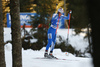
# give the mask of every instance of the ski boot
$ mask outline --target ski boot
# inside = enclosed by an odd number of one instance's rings
[[[49,57],[53,59],[58,59],[58,58],[52,55],[52,52],[51,54],[50,52]]]
[[[49,53],[44,53],[44,58],[51,59],[53,58],[49,55],[47,54]]]

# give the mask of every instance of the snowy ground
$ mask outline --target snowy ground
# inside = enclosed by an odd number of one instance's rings
[[[66,52],[61,52],[61,50],[59,49],[55,49],[54,52],[54,56],[55,56],[62,59],[67,59],[65,60],[58,60],[52,59],[54,60],[50,59],[35,59],[39,57],[42,58],[44,53],[45,47],[43,48],[39,51],[34,51],[30,49],[28,50],[23,50],[22,48],[22,61],[23,65],[22,63],[23,67],[93,67],[92,60],[92,58],[88,58],[76,57],[73,55],[69,53],[68,57],[65,53]],[[11,52],[12,54],[12,48],[10,47],[12,47],[10,43],[9,43],[5,45],[5,53],[6,63],[6,67],[12,67],[12,57]]]
[[[42,48],[42,49],[38,51],[34,51],[30,49],[26,50],[22,49],[22,63],[23,67],[93,67],[92,60],[91,56],[90,58],[88,58],[76,57],[70,53],[67,55],[59,49],[54,49],[54,56],[59,57],[57,58],[67,59],[65,60],[59,60],[45,59],[36,59],[37,57],[41,57],[39,58],[43,57],[44,51],[45,51],[45,47]],[[70,39],[70,43],[74,46],[76,47],[76,46],[78,47],[77,50],[79,49],[83,49],[81,50],[84,51],[86,46],[88,45],[87,41],[84,41],[82,36],[84,35],[82,34],[81,34],[77,36],[73,36],[71,35],[75,33],[74,32],[70,30],[71,32],[69,33],[72,33],[68,36],[73,39]],[[5,45],[5,53],[6,67],[12,67],[12,47],[10,43],[9,43]],[[7,40],[11,40],[11,33],[10,35],[11,31],[10,28],[4,28],[4,41],[6,42]],[[58,33],[58,35],[62,35],[63,38],[64,36],[67,37],[67,35],[63,34],[68,31],[63,30],[65,29],[61,30],[59,28]],[[72,44],[74,43],[76,42],[76,44]],[[78,41],[79,39],[79,43]],[[77,37],[79,38],[76,38]],[[83,43],[80,43],[81,42]]]

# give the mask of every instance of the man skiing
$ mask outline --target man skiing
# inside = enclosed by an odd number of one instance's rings
[[[51,25],[49,29],[48,30],[48,34],[47,32],[48,38],[48,45],[47,43],[46,49],[44,55],[45,58],[57,58],[55,57],[54,57],[52,53],[53,53],[53,50],[55,46],[56,39],[56,35],[59,23],[63,20],[65,20],[63,19],[69,20],[69,13],[68,16],[66,16],[62,15],[63,11],[64,10],[60,7],[58,10],[58,13],[57,14],[53,14],[51,21]],[[48,55],[48,50],[51,45],[50,52]]]

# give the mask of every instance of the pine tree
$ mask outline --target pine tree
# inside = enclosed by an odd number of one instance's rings
[[[33,10],[33,1],[35,0],[20,0],[20,12],[32,12]],[[32,9],[31,10],[31,8],[32,8]]]
[[[99,33],[100,29],[100,6],[99,8],[100,4],[100,0],[88,0],[88,9],[90,20],[92,32],[91,31],[92,39],[92,43],[93,49],[92,47],[93,51],[92,55],[94,67],[100,67],[99,61],[100,63],[100,57],[99,59],[100,55],[99,53],[100,49],[99,45],[100,47],[99,43],[100,45],[100,39],[99,41],[100,35],[100,31]]]
[[[10,12],[10,9],[8,5],[9,5],[10,1],[8,0],[2,0],[3,13],[3,19],[4,27],[8,26],[7,25],[7,21],[6,14]]]
[[[71,10],[72,10],[73,14],[72,12],[71,20],[71,24],[70,24],[72,28],[76,28],[76,31],[77,33],[80,32],[81,27],[82,28],[86,28],[88,26],[89,22],[89,20],[87,8],[87,0],[77,0],[71,1],[73,0],[68,0],[65,2],[69,4],[68,7],[68,11]]]
[[[21,52],[22,48],[21,39],[21,35],[20,22],[20,9],[19,0],[11,0],[10,3],[10,7],[11,11],[10,9],[11,20],[11,24],[12,36],[12,55],[13,59],[12,57],[13,61],[13,66],[11,67],[22,67],[22,50]]]
[[[29,23],[34,27],[37,27],[39,23],[40,24],[44,24],[44,25],[49,23],[47,22],[50,22],[52,16],[56,9],[56,4],[60,1],[56,0],[55,1],[53,0],[34,0],[33,4],[35,4],[37,5],[33,7],[34,9],[35,12],[36,10],[36,15],[33,17],[32,18],[33,21]]]
[[[5,59],[4,48],[4,42],[3,29],[3,18],[2,5],[2,1],[0,0],[0,67],[6,67],[5,63]]]

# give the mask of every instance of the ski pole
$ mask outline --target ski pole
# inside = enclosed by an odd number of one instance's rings
[[[58,16],[57,28],[56,29],[56,33],[54,34],[57,34],[57,30],[59,27],[58,23],[59,25],[59,18]]]
[[[71,15],[72,11],[70,10],[69,18],[68,29],[67,39],[67,43],[68,45],[69,34],[70,22]]]
[[[69,34],[70,22],[71,15],[72,11],[70,10],[69,18],[68,29],[67,40],[67,46],[68,44]],[[66,52],[67,57],[69,55],[67,51]]]

